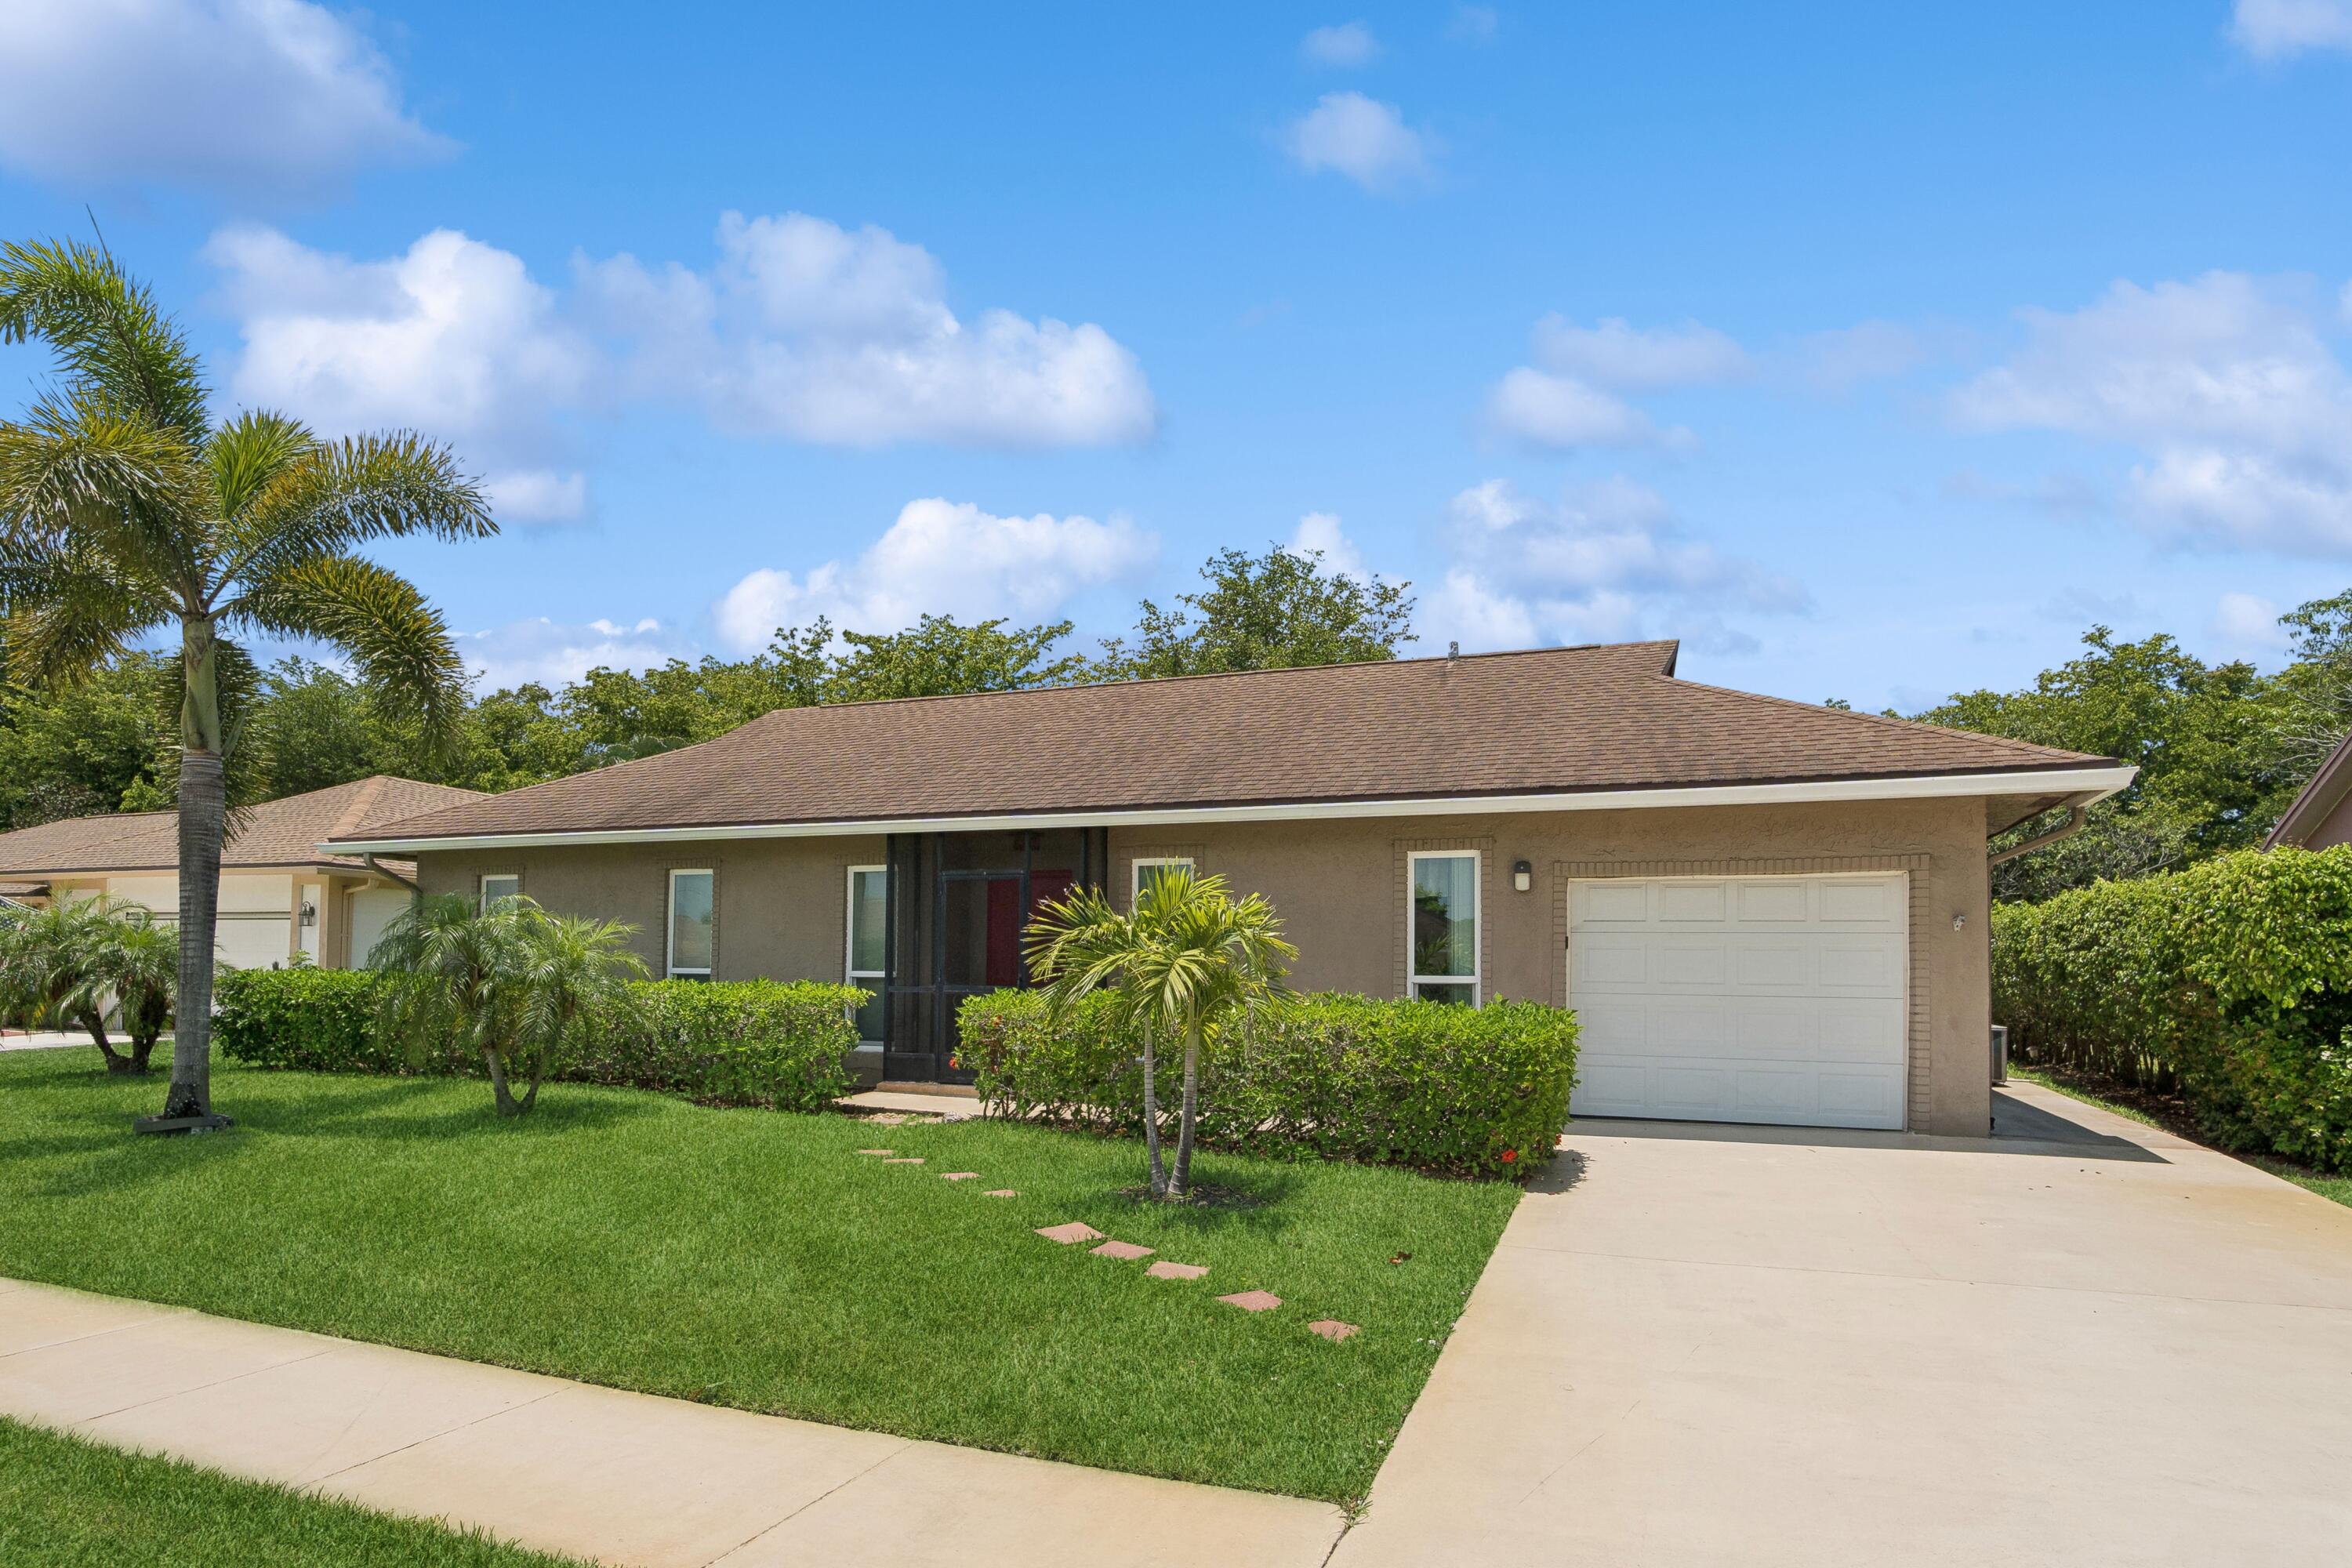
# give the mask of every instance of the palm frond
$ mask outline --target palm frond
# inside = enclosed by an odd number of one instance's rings
[[[200,363],[177,324],[161,311],[149,289],[130,278],[104,247],[70,241],[0,244],[0,342],[43,341],[55,349],[69,378],[178,435],[192,447],[202,443],[208,427],[207,397]]]
[[[144,584],[123,582],[102,555],[72,539],[59,546],[0,556],[0,610],[5,610],[5,668],[10,678],[23,685],[72,683],[122,654],[137,636],[167,619],[169,606],[151,595]]]
[[[245,511],[262,492],[314,455],[320,446],[318,437],[299,421],[270,411],[244,411],[213,432],[204,452],[213,488],[213,499],[222,517],[233,519]]]
[[[89,393],[76,392],[62,399],[37,400],[19,421],[0,423],[0,558],[33,541],[56,540],[73,532],[100,542],[160,574],[170,571],[168,552],[159,558],[155,519],[183,513],[205,490],[197,448],[174,431],[160,427],[135,412]]]
[[[467,674],[442,616],[405,578],[380,565],[347,555],[307,558],[255,584],[226,613],[272,634],[317,639],[348,654],[376,701],[394,721],[415,719],[431,744],[447,740],[463,710]]]
[[[479,486],[459,471],[452,452],[411,433],[357,437],[317,444],[290,460],[283,460],[280,447],[291,424],[274,416],[249,416],[255,433],[243,438],[257,449],[250,467],[257,475],[264,453],[279,459],[264,479],[233,501],[225,489],[221,583],[261,581],[311,555],[342,555],[357,544],[375,538],[420,534],[450,539],[485,537],[499,531]]]

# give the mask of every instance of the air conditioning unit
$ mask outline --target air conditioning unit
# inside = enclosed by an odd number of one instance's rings
[[[1995,1085],[2006,1084],[2008,1078],[2009,1028],[2005,1026],[1992,1025],[1990,1030],[1990,1082]]]

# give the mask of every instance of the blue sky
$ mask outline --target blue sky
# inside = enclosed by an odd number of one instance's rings
[[[1679,635],[1686,676],[1797,697],[1916,708],[1954,689],[2016,683],[2066,656],[2087,624],[2174,631],[2202,655],[2276,660],[2275,611],[2352,581],[2352,0],[2040,5],[705,7],[395,5],[352,13],[282,0],[21,0],[0,17],[0,235],[104,234],[188,321],[229,403],[271,403],[331,429],[410,426],[448,441],[492,484],[507,531],[492,544],[398,548],[493,680],[760,645],[771,626],[818,615],[876,630],[929,610],[1076,620],[1087,637],[1124,628],[1139,596],[1180,591],[1212,548],[1300,542],[1414,585],[1430,650]],[[42,363],[0,353],[0,400],[18,401]]]

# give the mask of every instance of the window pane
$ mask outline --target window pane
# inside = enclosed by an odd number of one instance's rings
[[[1423,857],[1413,861],[1413,974],[1420,976],[1475,976],[1476,947],[1475,884],[1475,856]]]
[[[1466,983],[1425,983],[1415,985],[1415,994],[1419,1000],[1448,1004],[1467,1005],[1473,1000],[1473,986]]]
[[[520,877],[511,875],[485,876],[481,880],[481,904],[484,910],[501,900],[520,896]]]
[[[1193,864],[1188,859],[1138,862],[1134,868],[1134,892],[1139,898],[1154,883],[1163,877],[1174,872],[1190,871]]]
[[[712,965],[713,938],[713,876],[708,872],[677,873],[672,877],[671,945],[669,966],[671,970],[709,971]]]
[[[879,1044],[884,1040],[885,1002],[881,994],[882,985],[880,980],[861,980],[856,984],[875,994],[871,999],[856,1009],[856,1019],[859,1041],[865,1044]]]
[[[887,873],[880,870],[860,870],[853,873],[851,892],[850,968],[853,972],[879,973],[884,967]]]

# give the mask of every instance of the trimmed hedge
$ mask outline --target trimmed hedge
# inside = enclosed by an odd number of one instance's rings
[[[2330,1171],[2352,1170],[2352,845],[2316,852],[2296,849],[2239,852],[2178,872],[2075,889],[2038,904],[2002,905],[1993,912],[1992,952],[1995,1018],[2011,1027],[2011,1050],[2024,1059],[2181,1092],[2204,1130],[2229,1147],[2273,1152]]]
[[[1339,994],[1282,997],[1259,1006],[1246,1039],[1212,1037],[1202,1065],[1198,1131],[1202,1142],[1223,1148],[1396,1163],[1450,1173],[1524,1174],[1551,1159],[1575,1084],[1577,1022],[1570,1012],[1528,1002],[1496,1002],[1480,1008]],[[1090,997],[1057,1018],[1041,994],[1008,991],[969,998],[959,1013],[961,1060],[993,1115],[1087,1124],[1139,1136],[1143,1127],[1140,1034],[1116,1024],[1109,997]],[[1181,1047],[1160,1052],[1161,1107],[1171,1131],[1181,1084]]]
[[[711,1103],[804,1110],[821,1110],[850,1089],[845,1059],[857,1042],[851,1012],[866,994],[845,985],[763,981],[730,983],[641,982],[628,986],[632,1005],[619,1016],[591,1019],[553,1063],[551,1079],[670,1092]],[[417,1060],[403,1041],[387,1038],[377,1026],[380,977],[372,972],[299,969],[224,972],[218,983],[215,1037],[226,1056],[258,1066],[339,1072],[482,1074],[480,1060],[447,1046],[428,1050]]]

